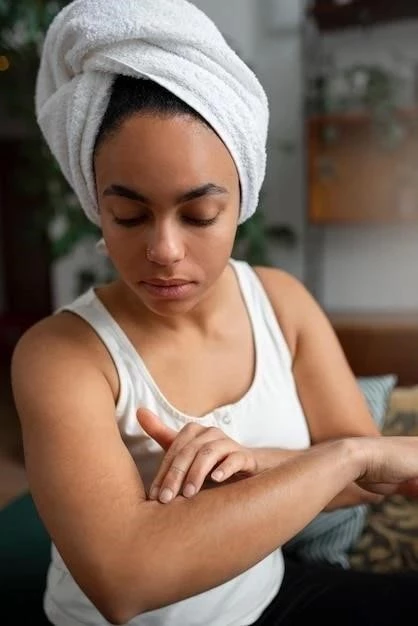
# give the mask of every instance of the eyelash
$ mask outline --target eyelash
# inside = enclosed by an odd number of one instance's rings
[[[132,228],[139,225],[144,221],[144,217],[125,219],[118,218],[114,215],[114,223],[123,227],[128,228]],[[214,216],[216,217],[204,220],[195,219],[193,218],[183,217],[183,220],[187,223],[193,226],[202,228],[210,226],[216,222],[219,216]]]

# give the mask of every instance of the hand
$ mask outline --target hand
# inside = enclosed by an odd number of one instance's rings
[[[396,488],[395,494],[402,495],[408,498],[417,499],[418,497],[418,479],[413,479],[402,483]]]
[[[225,435],[223,431],[215,427],[207,427],[194,423],[189,423],[178,432],[166,426],[150,410],[141,408],[137,412],[138,421],[147,434],[155,440],[167,452],[150,488],[149,499],[158,499],[164,503],[168,503],[180,493],[189,499],[198,493],[207,477],[219,484],[239,473],[244,473],[248,476],[257,473],[257,465],[255,453],[251,449],[243,447]]]
[[[378,494],[387,495],[395,493],[414,497],[418,497],[418,437],[410,436],[386,436],[375,438],[359,438],[359,442],[362,449],[362,469],[361,474],[357,482],[362,488]]]

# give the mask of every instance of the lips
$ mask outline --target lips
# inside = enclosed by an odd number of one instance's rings
[[[149,295],[160,300],[180,300],[189,297],[195,288],[196,283],[182,279],[176,279],[166,280],[154,278],[140,283]]]
[[[173,279],[169,280],[161,279],[156,279],[152,279],[143,281],[144,283],[158,287],[173,287],[185,285],[190,283],[191,281],[186,280],[182,279]]]

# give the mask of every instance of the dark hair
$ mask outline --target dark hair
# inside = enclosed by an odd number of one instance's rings
[[[142,113],[163,116],[183,115],[193,117],[208,127],[211,128],[204,118],[191,107],[168,90],[151,80],[134,78],[128,76],[118,75],[113,84],[110,99],[95,140],[93,153],[95,153],[104,139],[108,137],[118,130],[125,119],[136,113]]]

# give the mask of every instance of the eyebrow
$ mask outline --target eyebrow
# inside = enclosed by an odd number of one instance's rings
[[[208,183],[195,188],[191,189],[177,197],[175,200],[176,204],[186,203],[186,202],[206,196],[228,194],[228,190],[221,186],[212,183]],[[139,192],[125,186],[116,184],[112,184],[104,190],[103,197],[116,195],[122,197],[149,205],[152,204],[151,200]]]

